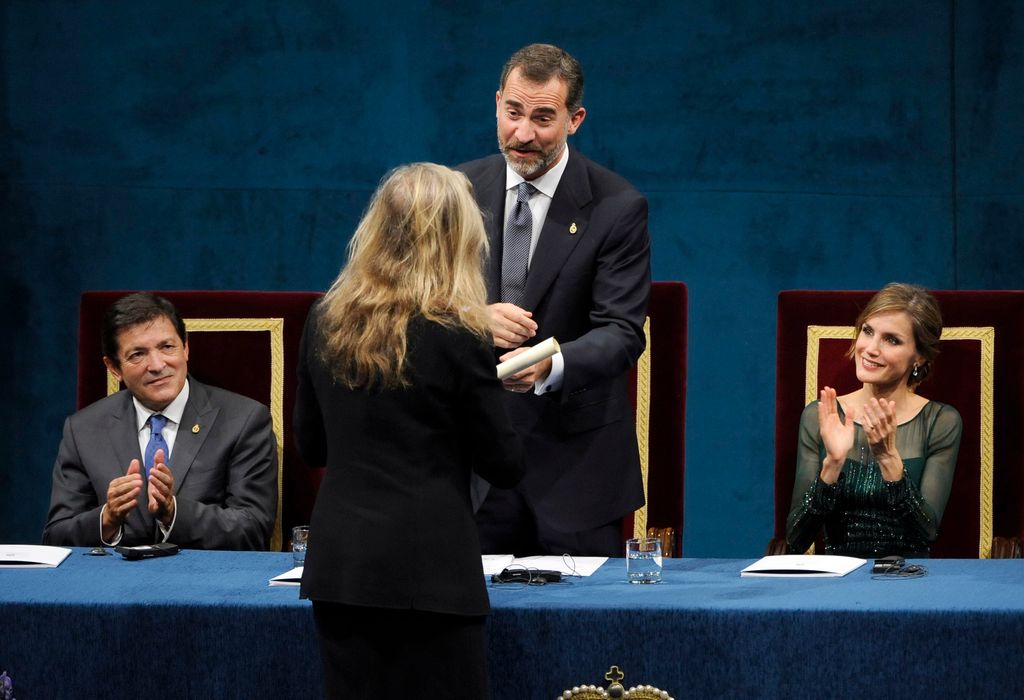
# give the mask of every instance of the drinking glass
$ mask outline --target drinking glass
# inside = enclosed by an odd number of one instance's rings
[[[652,584],[661,582],[663,563],[660,538],[636,538],[627,540],[626,547],[626,560],[627,580],[634,584]]]
[[[309,531],[309,526],[297,526],[292,529],[291,547],[293,555],[294,566],[299,567],[304,566],[305,557],[308,545]]]

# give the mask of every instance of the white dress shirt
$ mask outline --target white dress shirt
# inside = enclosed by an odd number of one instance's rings
[[[562,155],[552,168],[529,183],[539,191],[528,200],[533,223],[531,235],[530,255],[529,259],[531,263],[551,202],[568,162],[570,150],[565,145]],[[561,388],[564,371],[564,359],[560,352],[552,356],[552,366],[549,375],[542,381],[535,382],[534,388],[535,394],[541,394]],[[516,187],[526,180],[506,164],[506,195],[504,221],[508,220],[508,214],[515,205],[517,198]]]
[[[160,414],[168,419],[162,431],[163,438],[168,447],[168,452],[165,456],[165,462],[171,464],[171,455],[178,430],[189,395],[189,383],[187,378],[182,388],[173,401],[161,411],[153,411],[145,406],[133,395],[133,402],[135,409],[140,452],[144,457],[151,435],[151,429],[149,423],[150,417],[155,414]],[[171,524],[165,527],[161,521],[157,520],[162,536],[161,542],[166,542],[174,526],[177,514],[176,497],[172,495],[172,500],[175,506]],[[123,526],[119,528],[112,542],[108,542],[102,538],[102,510],[101,513],[100,525],[101,535],[101,541],[108,546],[118,546],[123,536]]]

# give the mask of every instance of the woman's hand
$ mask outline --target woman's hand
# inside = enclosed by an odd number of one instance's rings
[[[883,478],[887,481],[899,481],[903,475],[902,461],[896,447],[896,435],[898,422],[896,417],[895,402],[886,399],[878,400],[873,398],[863,406],[863,427],[870,447],[875,458],[879,465]]]
[[[821,480],[827,484],[834,484],[841,473],[847,455],[854,445],[854,428],[852,415],[847,415],[845,425],[840,418],[835,389],[825,386],[820,393],[820,401],[818,406],[819,430],[826,452],[820,476]]]

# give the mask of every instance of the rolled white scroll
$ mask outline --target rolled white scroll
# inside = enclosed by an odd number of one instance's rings
[[[502,363],[497,365],[497,375],[499,379],[504,379],[523,370],[532,365],[561,351],[555,338],[551,337]]]

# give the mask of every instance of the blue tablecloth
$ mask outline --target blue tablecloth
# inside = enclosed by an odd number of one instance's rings
[[[921,560],[929,573],[920,579],[878,580],[867,565],[841,578],[740,578],[739,571],[754,560],[667,560],[662,584],[643,586],[626,584],[624,561],[610,561],[591,578],[574,584],[512,589],[493,585],[490,645],[492,677],[505,685],[497,697],[554,698],[559,690],[582,684],[603,684],[603,673],[614,663],[626,673],[625,684],[651,684],[668,691],[676,698],[778,698],[953,697],[1024,698],[1024,562],[1020,560]]]
[[[608,667],[615,663],[626,673],[625,684],[653,684],[678,698],[795,698],[888,696],[1020,698],[1024,693],[1020,664],[1024,656],[1024,561],[933,560],[925,563],[930,575],[919,579],[875,581],[866,566],[840,579],[786,579],[740,578],[739,571],[753,560],[683,560],[667,560],[663,584],[649,586],[628,585],[622,560],[611,560],[592,577],[543,586],[489,585],[494,612],[489,622],[491,674],[495,698],[554,698],[564,689],[583,684],[601,684]],[[17,700],[40,698],[318,698],[321,678],[309,602],[298,600],[297,587],[269,588],[267,580],[291,567],[289,554],[186,551],[175,557],[137,562],[114,557],[88,557],[77,548],[57,570],[0,570],[0,667],[13,677]],[[443,689],[444,679],[424,679],[425,689],[435,682]]]
[[[184,551],[177,556],[130,562],[119,556],[82,556],[86,549],[76,548],[57,569],[0,570],[0,666],[13,679],[16,698],[130,698],[134,700],[169,698],[308,698],[320,695],[321,674],[310,603],[298,599],[298,588],[268,587],[268,579],[291,568],[291,554]]]

